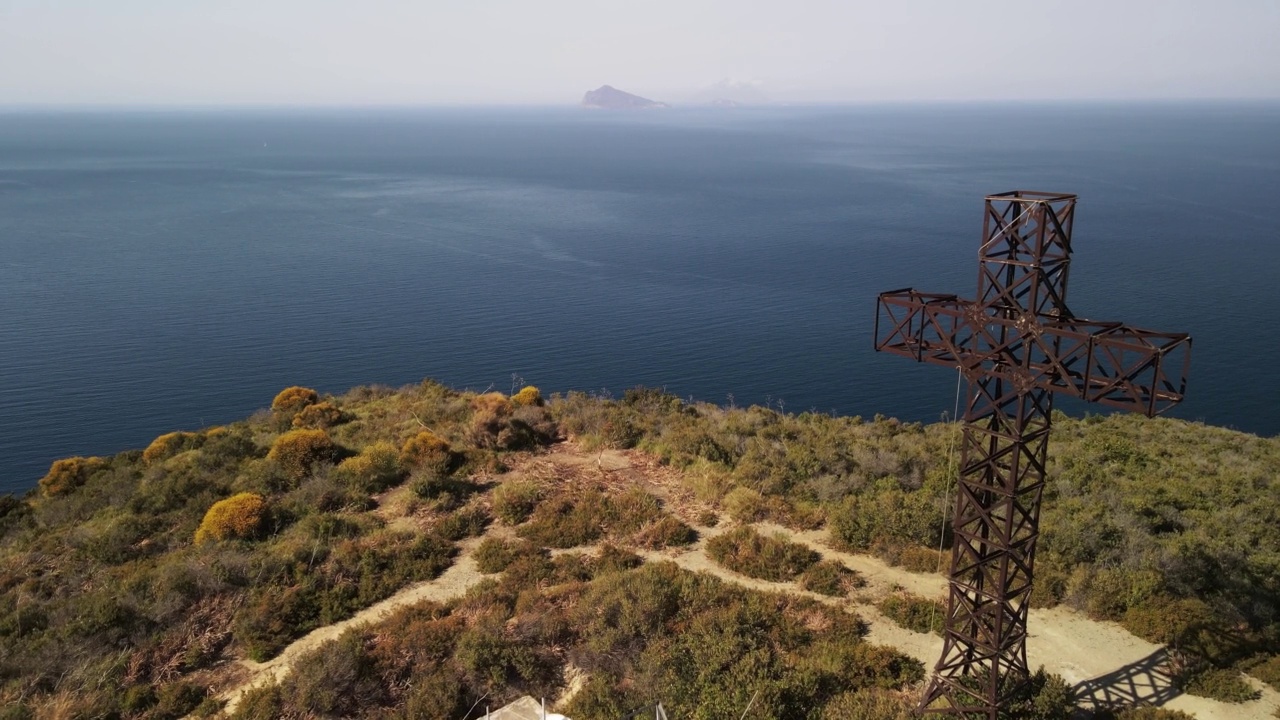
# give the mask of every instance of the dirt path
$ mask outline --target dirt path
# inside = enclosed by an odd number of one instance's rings
[[[1204,720],[1273,720],[1280,705],[1280,694],[1255,679],[1249,681],[1263,694],[1259,700],[1236,705],[1176,692],[1162,666],[1163,648],[1133,636],[1117,624],[1097,621],[1062,607],[1032,610],[1029,617],[1028,662],[1063,677],[1086,702],[1156,705],[1186,712]],[[876,558],[834,551],[825,545],[825,533],[818,531],[797,532],[762,522],[754,526],[763,533],[780,533],[860,572],[869,582],[854,600],[836,599],[803,590],[791,583],[770,582],[744,576],[721,567],[708,558],[704,549],[707,538],[724,532],[725,528],[699,528],[706,536],[685,552],[645,552],[647,559],[669,559],[688,570],[709,573],[724,580],[759,590],[805,595],[830,604],[845,604],[870,624],[868,641],[892,646],[932,668],[941,653],[942,641],[939,636],[908,631],[882,615],[871,603],[898,588],[927,597],[945,597],[946,581],[941,575],[915,573],[893,567]]]
[[[1280,702],[1280,694],[1258,681],[1249,679],[1263,694],[1258,701],[1233,705],[1177,693],[1162,670],[1162,648],[1131,635],[1117,624],[1100,622],[1063,608],[1031,611],[1027,646],[1029,663],[1060,675],[1075,687],[1078,696],[1100,702],[1158,705],[1190,713],[1203,720],[1272,720]],[[705,554],[706,541],[730,529],[723,523],[714,528],[697,526],[691,517],[683,517],[700,532],[700,540],[690,548],[640,552],[648,561],[669,560],[690,571],[708,573],[726,581],[757,590],[803,595],[857,612],[869,625],[869,641],[894,647],[931,668],[941,652],[941,637],[909,631],[884,617],[872,603],[899,589],[926,597],[944,597],[947,583],[941,575],[909,572],[873,557],[836,551],[827,546],[824,531],[794,531],[764,522],[754,526],[765,534],[780,533],[852,568],[868,581],[854,598],[834,598],[802,590],[792,583],[776,583],[748,577],[718,566]],[[248,677],[220,696],[229,700],[225,711],[232,712],[246,690],[284,678],[298,658],[353,627],[381,619],[393,611],[425,600],[444,601],[460,596],[483,578],[470,557],[480,538],[464,542],[457,562],[436,580],[415,584],[339,623],[315,630],[287,647],[280,655],[265,663],[241,660]],[[607,451],[588,454],[568,444],[534,460],[541,472],[556,469],[593,470],[627,482],[638,482],[675,507],[682,491],[672,486],[669,469],[655,470],[656,465],[629,452]],[[493,526],[489,534],[508,534],[510,529]],[[579,672],[574,685],[581,685],[583,678]]]
[[[315,630],[292,643],[278,655],[265,663],[258,663],[248,659],[238,661],[248,672],[248,678],[220,696],[228,701],[224,711],[229,715],[233,713],[246,691],[273,682],[278,682],[291,672],[296,661],[305,654],[336,638],[354,627],[379,621],[396,610],[413,605],[425,600],[444,602],[462,595],[484,577],[470,556],[481,540],[473,538],[460,544],[461,551],[456,562],[436,579],[414,584],[342,621]]]

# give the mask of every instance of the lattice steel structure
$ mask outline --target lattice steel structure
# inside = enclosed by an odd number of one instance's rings
[[[1065,303],[1076,195],[1014,191],[987,197],[976,301],[906,289],[881,293],[877,305],[875,348],[924,362],[959,368],[968,382],[959,483],[952,524],[954,534],[943,650],[919,709],[923,712],[999,719],[1029,675],[1025,643],[1053,396],[1058,393],[1153,416],[1183,399],[1192,343],[1188,334],[1149,332],[1115,322],[1097,322],[1074,317]]]

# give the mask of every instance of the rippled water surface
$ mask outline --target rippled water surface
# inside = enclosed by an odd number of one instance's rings
[[[1280,291],[1280,106],[1219,104],[1195,106],[964,106],[683,111],[619,115],[562,110],[493,110],[0,114],[0,492],[28,489],[56,457],[142,447],[159,433],[244,418],[290,383],[337,393],[357,384],[405,384],[429,376],[458,387],[510,389],[513,373],[547,391],[615,392],[642,383],[701,400],[932,420],[953,407],[955,375],[871,352],[874,295],[899,286],[973,294],[983,195],[1018,187],[1079,193],[1069,300],[1076,314],[1195,335],[1190,398],[1174,415],[1268,435],[1280,433],[1280,335],[1271,324]]]

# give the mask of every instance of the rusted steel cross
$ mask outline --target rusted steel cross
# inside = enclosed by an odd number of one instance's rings
[[[906,289],[882,293],[878,299],[874,347],[923,362],[959,368],[968,382],[959,483],[952,524],[953,536],[943,651],[919,708],[923,712],[999,719],[1029,677],[1025,640],[1053,397],[1056,392],[1153,417],[1184,398],[1191,343],[1189,335],[1140,330],[1115,322],[1097,322],[1074,317],[1065,302],[1076,195],[1017,191],[987,196],[976,301]]]

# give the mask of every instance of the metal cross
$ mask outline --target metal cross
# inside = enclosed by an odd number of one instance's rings
[[[1097,322],[1074,317],[1065,303],[1076,195],[1023,191],[987,196],[976,301],[903,289],[878,295],[874,348],[924,362],[959,368],[968,382],[959,483],[952,524],[953,536],[943,651],[919,708],[921,712],[996,718],[1007,716],[1007,708],[1029,676],[1025,643],[1053,396],[1056,392],[1153,417],[1184,398],[1192,338],[1188,334],[1150,332],[1115,322]]]

